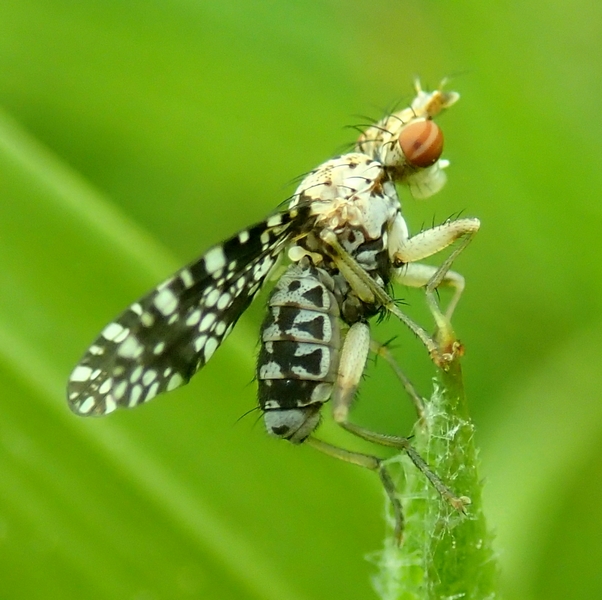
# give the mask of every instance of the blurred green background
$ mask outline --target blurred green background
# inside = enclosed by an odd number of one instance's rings
[[[506,599],[602,598],[602,366],[602,208],[600,203],[602,143],[600,120],[602,9],[598,3],[530,0],[520,3],[353,1],[252,2],[248,0],[2,0],[0,12],[0,598],[125,598],[129,599],[214,598],[301,600],[370,598],[373,567],[363,558],[382,544],[383,495],[376,475],[267,437],[255,413],[237,420],[254,406],[253,362],[263,302],[254,305],[207,368],[188,386],[141,408],[98,420],[78,419],[67,410],[63,387],[70,371],[99,330],[130,302],[213,243],[262,218],[292,192],[291,180],[343,149],[355,136],[343,126],[366,122],[358,113],[379,117],[387,106],[410,98],[415,73],[433,88],[446,75],[463,99],[439,120],[446,136],[445,156],[452,161],[447,188],[424,204],[404,196],[404,209],[413,231],[460,211],[482,218],[482,230],[455,266],[468,280],[454,323],[466,347],[465,378],[481,452],[487,514],[496,536]],[[372,365],[353,415],[356,421],[381,431],[404,434],[412,427],[411,409],[384,364]],[[397,356],[426,395],[434,372],[423,349],[392,320],[377,327],[381,341],[399,335]],[[414,316],[429,324],[420,291],[400,290]],[[361,448],[325,420],[323,436],[350,447]]]

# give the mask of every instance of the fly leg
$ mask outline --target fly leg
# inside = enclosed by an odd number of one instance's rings
[[[387,345],[371,339],[370,345],[370,349],[376,356],[381,357],[387,362],[401,383],[413,404],[415,408],[420,424],[425,423],[425,400],[418,392],[415,387],[405,374],[395,359]]]
[[[437,491],[451,506],[463,512],[465,505],[469,503],[469,499],[465,497],[457,497],[430,468],[426,462],[412,446],[408,438],[382,434],[368,430],[349,422],[348,417],[350,408],[363,373],[371,344],[369,326],[365,323],[356,323],[350,329],[345,339],[341,353],[338,373],[332,398],[333,404],[333,415],[336,422],[347,431],[365,440],[404,451],[417,468],[422,472]],[[310,437],[307,441],[315,447],[331,455],[346,461],[378,471],[386,491],[392,503],[396,521],[396,536],[401,540],[403,529],[403,516],[400,503],[396,496],[395,488],[382,460],[372,456],[356,453],[352,453],[336,448]]]
[[[393,254],[393,262],[396,267],[393,279],[397,282],[414,287],[424,287],[428,305],[437,326],[437,341],[446,362],[452,359],[457,345],[450,320],[464,288],[464,277],[450,269],[454,261],[470,242],[480,226],[480,221],[474,217],[450,221],[422,232],[403,241]],[[418,262],[441,251],[461,237],[461,242],[438,268],[422,264]],[[451,286],[456,290],[444,314],[440,307],[435,292],[440,286]]]
[[[411,263],[399,268],[395,269],[393,278],[395,282],[410,287],[418,288],[422,287],[426,288],[431,281],[438,273],[441,267],[419,263]],[[455,271],[448,270],[437,286],[432,289],[438,289],[442,287],[448,287],[453,288],[453,295],[445,310],[444,316],[449,322],[453,314],[465,287],[465,280],[463,276]]]
[[[321,237],[326,245],[330,247],[332,259],[341,273],[349,283],[357,296],[364,302],[382,306],[401,321],[418,337],[427,349],[433,361],[438,365],[443,366],[446,362],[439,350],[437,342],[432,338],[426,330],[416,323],[401,311],[395,302],[385,290],[374,280],[340,244],[335,233],[329,230],[322,230]]]
[[[347,280],[358,297],[365,302],[379,304],[398,318],[420,339],[437,365],[444,368],[452,361],[460,344],[455,339],[450,319],[465,284],[462,276],[450,270],[452,263],[468,244],[481,225],[477,218],[469,218],[450,221],[422,232],[399,243],[393,253],[392,259],[395,266],[394,279],[403,283],[417,287],[425,286],[428,305],[437,325],[437,335],[435,340],[427,331],[403,313],[389,295],[357,262],[341,245],[335,233],[329,230],[322,230],[321,235],[322,240],[331,250],[331,256],[340,271]],[[463,238],[461,242],[438,268],[414,263],[443,250],[459,238]],[[441,285],[450,285],[457,290],[445,314],[440,309],[435,292]]]
[[[353,464],[367,468],[378,473],[386,493],[393,509],[395,524],[395,538],[398,545],[400,545],[403,539],[404,521],[402,506],[398,497],[394,482],[386,468],[385,464],[383,460],[374,456],[345,450],[322,441],[310,435],[305,441],[305,443],[330,456],[344,461]]]

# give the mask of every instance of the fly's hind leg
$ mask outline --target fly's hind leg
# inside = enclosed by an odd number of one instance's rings
[[[341,352],[338,373],[332,397],[333,405],[333,415],[336,422],[347,431],[365,440],[404,451],[415,465],[425,476],[442,497],[457,510],[463,511],[466,504],[470,502],[467,497],[457,497],[430,468],[424,459],[416,452],[407,438],[376,433],[349,422],[348,417],[350,407],[363,374],[371,343],[369,327],[366,323],[356,323],[350,329],[346,336]],[[308,442],[319,450],[346,461],[378,471],[386,491],[392,503],[396,520],[396,532],[400,541],[403,529],[403,517],[400,503],[396,496],[395,487],[381,459],[372,456],[350,452],[331,446],[314,438],[308,438]]]
[[[383,344],[371,339],[370,346],[370,350],[378,357],[382,357],[389,365],[407,393],[414,406],[420,423],[425,423],[425,400],[418,392],[415,387],[405,374],[397,362],[390,350],[387,344]]]
[[[404,520],[402,507],[398,497],[394,482],[386,468],[383,460],[374,456],[345,450],[322,441],[310,435],[304,442],[309,445],[332,457],[378,472],[379,476],[392,507],[395,523],[395,538],[398,545],[400,546],[403,538]]]
[[[461,509],[466,503],[466,497],[457,498],[453,493],[429,467],[422,457],[415,451],[407,438],[382,434],[365,429],[348,421],[349,409],[353,401],[355,394],[363,373],[371,342],[369,328],[366,323],[357,323],[352,326],[347,334],[341,351],[338,375],[332,397],[334,419],[343,428],[361,438],[381,445],[395,448],[405,451],[414,464],[427,478],[437,490],[454,508]]]

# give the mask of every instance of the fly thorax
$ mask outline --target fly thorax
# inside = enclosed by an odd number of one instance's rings
[[[297,262],[307,255],[316,266],[330,268],[328,257],[329,249],[324,247],[320,234],[324,229],[334,232],[342,245],[367,271],[378,271],[381,276],[385,275],[386,248],[388,232],[399,214],[400,204],[395,186],[383,169],[382,165],[363,154],[353,153],[326,163],[305,178],[291,201],[291,207],[304,206],[308,209],[307,228],[298,238],[288,252],[290,260]]]
[[[326,162],[306,177],[297,189],[288,207],[293,208],[303,206],[308,208],[307,232],[323,229],[337,231],[347,227],[364,227],[371,237],[378,235],[384,221],[391,218],[391,211],[399,206],[394,184],[390,181],[381,163],[362,153],[351,153]]]

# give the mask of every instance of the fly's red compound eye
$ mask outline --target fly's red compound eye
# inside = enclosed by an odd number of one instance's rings
[[[428,167],[435,163],[441,157],[443,146],[443,135],[441,129],[431,120],[417,122],[409,125],[403,129],[399,137],[399,144],[409,164],[415,167],[423,168]]]

